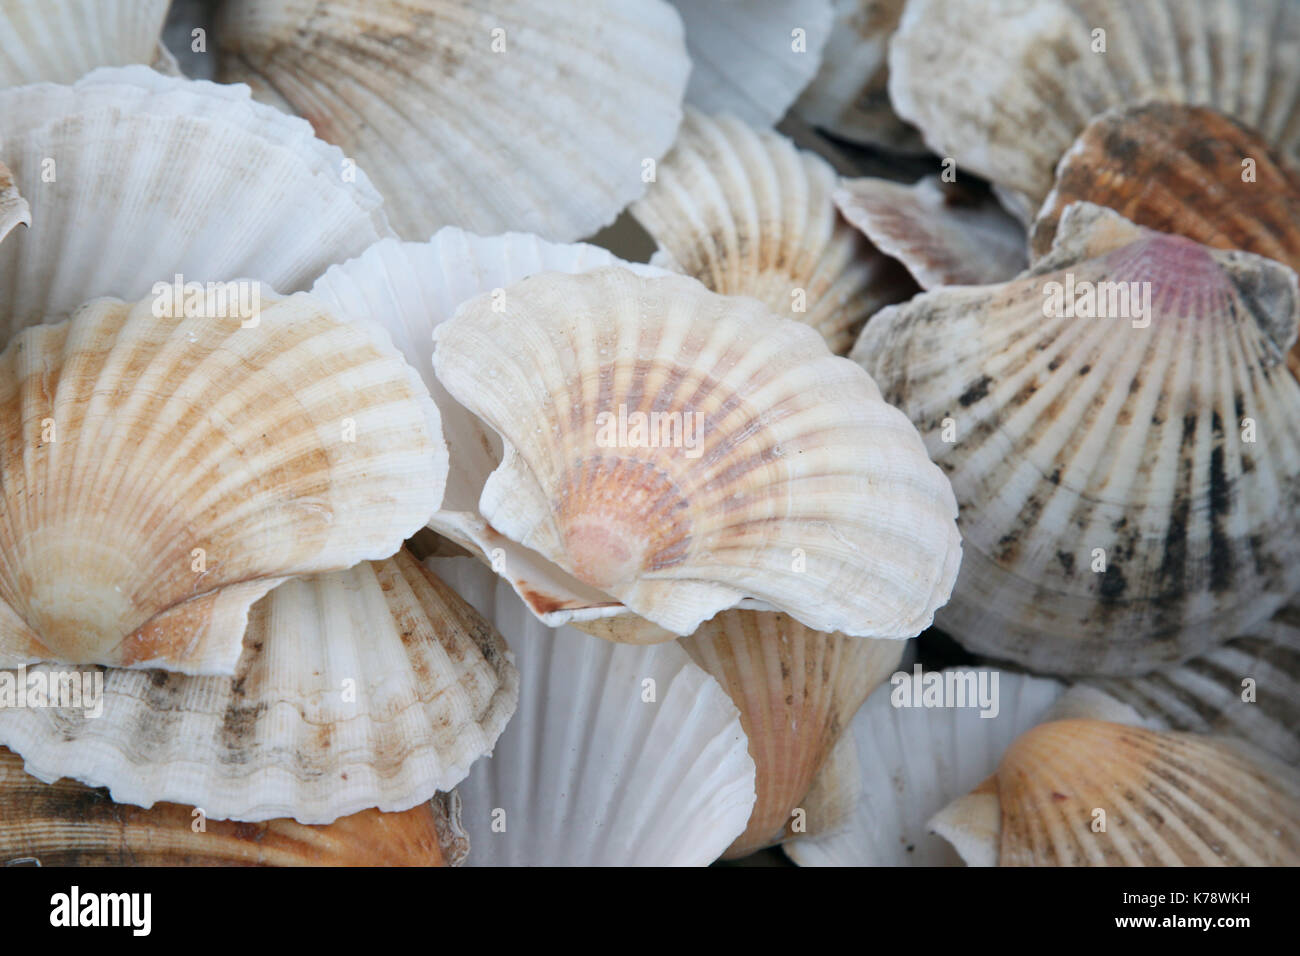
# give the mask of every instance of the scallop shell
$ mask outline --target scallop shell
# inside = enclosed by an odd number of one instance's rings
[[[0,241],[14,228],[21,223],[30,226],[31,220],[30,206],[20,193],[13,179],[12,173],[4,164],[0,162]]]
[[[718,2],[714,0],[672,0],[683,20],[692,69],[686,91],[686,101],[706,111],[731,113],[758,127],[771,127],[780,119],[817,72],[832,25],[831,0],[747,0],[743,3]]]
[[[837,178],[829,163],[773,132],[753,129],[732,116],[710,117],[689,108],[676,144],[657,170],[657,181],[630,210],[660,246],[652,263],[696,278],[717,293],[756,297],[776,314],[807,323],[824,335],[831,350],[843,355],[867,318],[883,306],[909,297],[915,289],[897,266],[875,253],[867,242],[837,214],[831,195]]]
[[[834,23],[822,57],[821,68],[799,98],[794,110],[805,119],[842,139],[908,152],[924,151],[919,133],[896,114],[889,99],[887,48],[902,12],[905,0],[834,0]]]
[[[644,648],[595,641],[568,628],[553,631],[543,626],[504,583],[476,560],[431,559],[426,563],[480,610],[511,642],[523,680],[519,708],[490,759],[477,762],[457,791],[463,804],[461,818],[472,844],[468,865],[597,866],[704,865],[716,859],[743,830],[754,803],[754,767],[736,709],[721,688],[674,643]]]
[[[757,801],[745,831],[724,854],[733,859],[783,840],[793,814],[840,734],[873,689],[899,665],[905,645],[903,641],[865,639],[813,631],[779,612],[723,611],[682,642],[682,646],[704,670],[716,679],[739,709],[757,775]]]
[[[309,124],[250,101],[247,88],[164,77],[143,66],[98,70],[71,86],[41,84],[0,91],[0,142],[18,188],[30,202],[35,225],[0,244],[0,344],[24,326],[65,318],[86,301],[105,294],[132,300],[147,296],[158,280],[213,281],[254,278],[283,293],[303,289],[331,263],[356,254],[390,232],[377,194],[360,171],[348,182],[343,153],[314,138]]]
[[[107,786],[114,801],[148,807],[161,800],[200,806],[210,818],[256,820],[290,817],[304,823],[326,823],[363,809],[405,810],[459,784],[474,760],[490,751],[516,705],[519,679],[504,641],[472,609],[403,550],[391,559],[360,564],[351,570],[286,581],[251,608],[241,656],[233,677],[181,675],[157,671],[110,669],[104,676],[101,713],[89,713],[86,707],[0,709],[0,742],[23,755],[27,772],[47,782],[70,776],[93,786]],[[54,686],[59,666],[42,664],[25,672],[0,672],[0,689],[8,674]]]
[[[6,0],[0,12],[0,88],[44,81],[69,84],[97,67],[153,63],[160,57],[165,61],[169,56],[161,43],[161,31],[170,0]]]
[[[879,399],[876,387],[857,367],[828,353],[820,336],[800,323],[774,318],[755,300],[715,295],[685,277],[642,278],[624,269],[606,268],[578,276],[544,274],[471,301],[435,330],[434,370],[450,394],[503,437],[504,458],[485,486],[478,507],[487,524],[582,581],[587,591],[568,600],[525,594],[535,612],[549,625],[630,611],[677,635],[688,635],[714,614],[752,597],[812,628],[861,636],[909,638],[925,628],[948,593],[960,559],[951,493],[903,416]],[[649,410],[678,417],[650,420]]]
[[[1137,678],[1100,680],[1091,682],[1101,690],[1135,709],[1138,714],[1160,721],[1171,729],[1242,738],[1292,766],[1300,763],[1300,607],[1290,603],[1265,624],[1253,629],[1252,636],[1240,637],[1178,667]]]
[[[1224,252],[1134,226],[1110,210],[1080,203],[1067,210],[1053,254],[1004,286],[940,289],[874,316],[853,353],[920,427],[932,456],[949,475],[958,499],[966,559],[951,602],[937,618],[941,627],[971,649],[1050,673],[1137,674],[1193,657],[1265,620],[1300,586],[1300,433],[1300,388],[1281,362],[1297,331],[1297,276],[1283,265],[1242,252]],[[1048,293],[1101,288],[1109,313],[1127,303],[1106,293],[1102,282],[1146,284],[1146,317],[1066,318]]]
[[[368,809],[325,826],[307,826],[285,818],[255,824],[203,819],[194,808],[164,803],[147,810],[112,803],[103,792],[68,780],[46,785],[23,773],[19,757],[0,749],[0,864],[35,863],[46,866],[446,866],[463,857],[463,847],[447,824],[446,811],[435,803],[426,803],[401,813],[387,814]]]
[[[337,570],[389,555],[426,520],[441,499],[447,465],[435,408],[413,372],[374,328],[343,324],[305,293],[278,301],[268,294],[249,318],[179,317],[165,295],[133,305],[106,298],[90,303],[67,322],[27,329],[0,356],[0,667],[42,660],[229,674],[235,666],[250,605],[289,575]]]
[[[1300,158],[1300,114],[1294,92],[1300,84],[1300,60],[1294,53],[1300,38],[1300,5],[1287,0],[971,0],[918,0],[908,3],[890,48],[890,94],[898,113],[918,126],[932,150],[1002,187],[1012,198],[1011,207],[1027,222],[1050,190],[1057,162],[1092,118],[1112,107],[1153,100],[1211,106],[1260,132],[1284,157]],[[1104,38],[1105,52],[1093,51]]]
[[[376,180],[399,236],[420,240],[444,224],[483,232],[519,229],[566,241],[588,235],[607,224],[644,190],[643,166],[668,150],[681,119],[681,103],[690,66],[678,16],[663,0],[582,0],[559,5],[543,0],[230,0],[220,9],[221,80],[248,82],[259,98],[309,119],[320,137],[339,146]]]
[[[844,179],[833,196],[842,215],[886,255],[901,261],[922,288],[927,290],[946,285],[975,285],[1003,281],[1022,271],[1026,267],[1025,230],[993,198],[943,183],[938,176],[929,176],[909,186],[877,178]]]
[[[849,866],[954,865],[961,862],[945,841],[927,831],[927,821],[950,801],[966,793],[995,770],[1001,755],[1016,737],[1040,722],[1064,689],[1056,681],[987,668],[952,668],[938,673],[959,675],[964,683],[969,673],[993,687],[991,675],[996,675],[997,714],[984,718],[979,707],[905,707],[893,705],[894,696],[902,703],[901,681],[877,688],[859,710],[804,801],[808,833],[785,842],[785,853],[802,866]],[[915,672],[904,672],[902,676],[911,682]]]
[[[1021,736],[1006,752],[994,777],[977,790],[974,800],[964,799],[947,808],[934,820],[942,835],[949,836],[968,861],[1009,866],[1215,865],[1300,866],[1300,773],[1240,743],[1184,733],[1163,733],[1096,720],[1063,720],[1043,724]]]

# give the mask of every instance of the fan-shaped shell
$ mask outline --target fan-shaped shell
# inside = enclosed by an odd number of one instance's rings
[[[69,84],[97,67],[154,63],[160,56],[165,60],[171,56],[161,46],[161,31],[170,0],[6,0],[0,15],[0,88],[43,81]]]
[[[1210,106],[1256,130],[1284,157],[1300,158],[1300,110],[1294,92],[1300,82],[1300,60],[1294,53],[1300,38],[1300,6],[1287,0],[919,0],[908,3],[890,48],[890,94],[899,113],[919,127],[932,150],[1016,195],[1011,207],[1027,222],[1051,188],[1055,165],[1092,118],[1112,107],[1152,100]]]
[[[657,180],[631,211],[660,246],[652,263],[695,278],[717,293],[757,297],[776,314],[804,322],[821,332],[833,352],[846,353],[866,319],[884,305],[908,298],[915,288],[892,262],[875,253],[863,237],[838,215],[831,197],[837,178],[829,163],[773,132],[753,129],[731,116],[711,117],[689,109],[678,140],[657,171]]]
[[[450,393],[503,437],[503,461],[484,486],[478,510],[496,531],[536,552],[585,584],[592,597],[532,606],[549,623],[619,612],[618,604],[675,634],[686,635],[711,616],[749,596],[792,615],[811,628],[862,636],[909,637],[923,629],[947,594],[960,557],[949,490],[902,415],[879,400],[874,383],[850,363],[830,355],[820,337],[804,324],[774,318],[755,300],[715,295],[687,277],[644,278],[610,267],[578,276],[544,274],[472,301],[435,330],[435,372]]]
[[[994,771],[1003,752],[1017,736],[1039,723],[1062,691],[1062,685],[1051,680],[985,668],[952,668],[937,672],[923,672],[922,680],[960,681],[970,707],[930,707],[910,693],[905,699],[899,679],[876,689],[854,717],[833,754],[806,797],[807,832],[784,843],[785,853],[802,866],[954,865],[960,861],[946,842],[928,831],[927,821],[950,801],[967,792]],[[996,712],[977,706],[980,680],[992,691]],[[913,682],[915,672],[904,672],[901,679]]]
[[[422,386],[376,328],[343,324],[305,294],[277,301],[268,293],[248,318],[177,314],[190,304],[161,295],[134,305],[104,298],[86,306],[67,322],[27,329],[0,356],[0,664],[12,666],[39,659],[125,666],[158,666],[190,673],[230,673],[238,656],[249,606],[289,575],[336,570],[389,555],[426,520],[441,498],[447,464],[434,407]]]
[[[833,195],[842,215],[871,240],[881,252],[900,261],[924,290],[944,285],[972,285],[1003,281],[1021,272],[1026,264],[1024,229],[990,196],[943,184],[938,176],[929,176],[909,186],[877,178],[844,179]]]
[[[453,558],[426,562],[505,634],[516,654],[523,683],[518,710],[489,759],[477,762],[457,791],[462,803],[461,820],[472,842],[468,865],[594,866],[704,865],[716,859],[743,830],[754,803],[754,767],[736,709],[721,688],[674,643],[641,648],[598,641],[567,628],[553,631],[543,626],[499,578],[477,561]]]
[[[26,771],[48,782],[69,776],[95,786],[107,786],[114,800],[148,807],[161,800],[197,805],[211,818],[254,820],[291,817],[305,823],[327,823],[362,809],[405,810],[459,784],[476,758],[490,751],[515,706],[519,679],[504,641],[473,610],[404,550],[389,560],[362,563],[350,570],[286,581],[251,608],[241,656],[233,677],[191,676],[154,671],[111,669],[105,673],[100,713],[66,707],[0,709],[0,741],[24,756]],[[0,691],[9,675],[54,685],[59,666],[43,664],[23,672],[0,672]]]
[[[840,734],[873,689],[897,667],[906,645],[901,641],[864,639],[812,631],[785,614],[731,609],[706,622],[681,644],[693,659],[721,684],[738,709],[756,768],[757,800],[746,831],[729,847],[726,857],[739,857],[784,839],[793,814]]]
[[[969,859],[1006,866],[1153,865],[1300,865],[1300,773],[1239,743],[1180,733],[1162,733],[1105,721],[1065,720],[1045,723],[1024,734],[1007,750],[994,777],[978,790],[975,803],[964,801],[946,809],[935,821]]]
[[[37,864],[48,866],[455,866],[465,851],[441,799],[397,814],[366,810],[323,826],[307,826],[286,818],[256,824],[203,819],[193,807],[162,803],[148,810],[112,803],[103,792],[66,780],[47,785],[24,773],[18,756],[0,749],[0,865]]]
[[[17,186],[31,204],[34,226],[0,243],[0,343],[25,326],[61,319],[92,298],[108,294],[133,301],[149,294],[155,283],[181,274],[184,281],[210,282],[252,277],[285,294],[304,288],[331,263],[356,254],[391,231],[380,207],[383,202],[361,171],[348,172],[342,152],[314,138],[310,125],[250,100],[247,89],[161,76],[143,66],[98,70],[71,86],[41,84],[0,91],[0,144]]]
[[[578,239],[604,226],[644,190],[643,163],[659,158],[670,146],[681,117],[681,103],[689,69],[679,17],[664,0],[584,0],[557,5],[539,0],[233,0],[223,5],[217,31],[222,49],[219,76],[225,82],[248,82],[258,97],[309,119],[320,137],[343,148],[377,183],[399,236],[420,240],[445,224],[486,232],[520,229],[563,240]]]
[[[834,0],[834,23],[822,57],[821,68],[799,98],[794,110],[803,118],[841,138],[907,152],[924,150],[919,133],[895,114],[888,93],[887,47],[901,15],[905,0]]]
[[[0,240],[4,239],[13,228],[20,224],[31,225],[30,206],[21,195],[13,179],[12,173],[4,164],[0,162]]]
[[[950,606],[939,616],[939,625],[972,649],[1049,672],[1135,674],[1191,657],[1265,620],[1300,585],[1300,553],[1295,524],[1300,495],[1300,389],[1281,362],[1297,328],[1296,274],[1282,265],[1244,253],[1224,252],[1133,226],[1111,211],[1081,203],[1067,210],[1054,253],[1006,285],[937,290],[874,316],[853,353],[921,429],[931,454],[952,479],[967,556]],[[1095,318],[1073,317],[1091,289]]]
[[[758,127],[770,127],[778,121],[817,72],[832,26],[831,0],[746,0],[745,4],[719,3],[714,0],[671,0],[683,19],[692,67],[686,93],[687,101],[707,112],[729,112]]]

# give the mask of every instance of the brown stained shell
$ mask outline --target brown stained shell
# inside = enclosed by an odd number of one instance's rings
[[[307,294],[281,299],[249,282],[248,313],[213,303],[213,314],[182,316],[188,303],[162,296],[133,305],[110,299],[96,299],[63,323],[27,328],[0,355],[0,667],[39,660],[229,675],[236,665],[250,605],[289,576],[347,569],[361,561],[385,558],[429,518],[441,499],[447,465],[436,409],[416,375],[374,327],[343,323]]]
[[[723,858],[735,858],[781,841],[792,824],[792,812],[798,807],[847,724],[872,690],[897,668],[906,644],[901,641],[873,640],[811,630],[783,613],[734,610],[719,613],[681,643],[697,664],[716,679],[738,707],[756,769],[757,801],[745,831],[731,846]]]
[[[458,836],[454,811],[443,797],[397,814],[366,810],[321,826],[307,826],[286,818],[254,823],[204,819],[194,808],[165,802],[147,810],[113,803],[103,791],[65,780],[47,785],[24,773],[18,756],[0,748],[0,864],[34,863],[51,866],[456,866],[467,852],[463,836]]]
[[[918,426],[957,494],[965,557],[954,595],[936,622],[970,649],[1054,673],[1135,675],[1191,658],[1263,622],[1300,587],[1300,391],[1282,358],[1296,340],[1300,303],[1295,272],[1274,261],[1136,227],[1111,210],[1080,203],[1067,209],[1053,252],[1027,273],[998,286],[940,288],[873,316],[853,354]],[[1118,302],[1122,288],[1146,301]]]
[[[1006,752],[995,775],[971,795],[948,806],[931,824],[972,863],[1011,866],[1261,865],[1300,866],[1300,772],[1263,755],[1244,743],[1181,733],[1164,733],[1097,720],[1062,720],[1042,724],[1021,736]]]
[[[633,204],[630,211],[658,243],[659,251],[650,264],[694,277],[715,293],[756,297],[777,315],[801,321],[817,329],[837,355],[847,351],[867,318],[883,306],[909,298],[916,288],[895,262],[880,254],[838,214],[832,196],[837,180],[833,169],[822,157],[796,148],[792,142],[776,132],[751,128],[733,116],[709,116],[689,108],[675,145],[660,165],[645,198]]]

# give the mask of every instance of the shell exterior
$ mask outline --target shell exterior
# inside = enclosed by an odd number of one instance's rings
[[[935,675],[946,682],[950,673],[969,691],[973,675],[975,694],[967,694],[967,701],[977,700],[979,680],[996,689],[997,714],[985,718],[978,707],[893,706],[894,697],[903,703],[899,682],[879,687],[859,710],[805,800],[808,833],[785,842],[785,853],[802,866],[921,866],[954,865],[960,862],[946,842],[928,831],[927,821],[950,801],[967,792],[994,771],[1003,752],[1017,736],[1040,722],[1064,689],[1056,681],[986,668],[951,668],[945,671],[924,673],[923,680]],[[915,672],[905,672],[903,677],[912,682]]]
[[[561,241],[582,238],[607,224],[644,190],[642,162],[659,158],[671,144],[681,117],[681,103],[690,67],[677,14],[662,0],[583,0],[558,5],[539,0],[234,0],[223,5],[217,31],[222,49],[219,76],[224,82],[248,82],[258,97],[309,119],[320,137],[340,147],[375,179],[400,237],[420,240],[447,224],[487,233],[519,228]]]
[[[1007,750],[994,777],[981,788],[973,809],[968,801],[950,808],[936,821],[975,861],[1006,866],[1224,865],[1293,866],[1300,864],[1300,773],[1238,742],[1181,733],[1164,733],[1098,720],[1061,720],[1042,724],[1023,735]]]
[[[846,353],[868,317],[885,305],[905,299],[916,290],[894,264],[875,253],[861,235],[838,215],[831,197],[837,179],[830,165],[815,154],[797,149],[788,139],[774,132],[754,129],[732,116],[710,117],[689,108],[678,140],[657,171],[657,181],[631,211],[660,247],[652,263],[694,277],[716,293],[757,297],[777,315],[801,321],[819,330],[833,352]]]
[[[309,826],[287,819],[250,823],[205,819],[202,831],[195,831],[199,810],[166,802],[149,809],[113,804],[103,792],[65,779],[50,786],[24,773],[19,757],[0,749],[0,864],[35,863],[51,866],[446,866],[463,856],[463,847],[446,826],[444,810],[429,802],[397,814],[365,810],[325,826]]]
[[[746,597],[765,602],[815,629],[878,637],[911,637],[924,628],[947,596],[960,559],[951,493],[903,415],[880,400],[874,383],[853,364],[830,355],[819,335],[801,323],[776,319],[755,300],[715,295],[685,277],[643,278],[616,267],[574,276],[545,273],[468,303],[435,331],[435,372],[449,393],[502,436],[504,457],[485,485],[478,508],[491,527],[564,569],[598,597],[530,603],[548,624],[564,623],[576,611],[628,610],[680,636]]]
[[[843,216],[870,239],[881,252],[902,262],[923,289],[929,290],[944,285],[975,285],[1003,281],[1022,271],[1026,265],[1024,228],[993,199],[943,184],[939,176],[929,176],[910,186],[876,178],[843,180],[833,196]]]
[[[938,623],[970,649],[1052,673],[1137,674],[1189,658],[1267,619],[1300,585],[1300,511],[1300,390],[1281,360],[1297,336],[1297,276],[1283,265],[1242,252],[1224,252],[1134,226],[1110,210],[1079,203],[1066,212],[1054,252],[1025,274],[1001,286],[941,289],[879,313],[866,328],[853,354],[922,430],[930,453],[950,477],[958,498],[966,558],[954,595]],[[1062,304],[1085,306],[1089,289],[1099,318],[1075,318]],[[1126,287],[1137,299],[1118,297]]]
[[[332,267],[313,285],[312,294],[328,304],[336,314],[351,321],[381,324],[422,378],[440,412],[442,426],[450,451],[450,469],[442,508],[430,519],[429,526],[490,563],[510,568],[509,579],[521,597],[546,595],[583,596],[590,601],[607,602],[606,598],[540,556],[505,537],[485,521],[477,506],[486,481],[501,462],[501,445],[496,433],[450,395],[432,372],[433,330],[468,300],[541,272],[579,273],[615,264],[648,276],[664,275],[661,269],[623,262],[605,250],[588,244],[551,244],[531,234],[514,233],[485,238],[447,226],[425,244],[384,239],[353,260]]]
[[[1300,608],[1289,603],[1264,624],[1253,628],[1251,636],[1240,637],[1178,667],[1135,678],[1092,681],[1097,688],[1172,729],[1207,734],[1233,736],[1246,740],[1288,764],[1300,765]]]
[[[66,322],[26,329],[0,356],[0,667],[44,660],[230,674],[236,665],[249,606],[288,576],[343,569],[392,554],[406,536],[424,524],[441,499],[447,465],[435,408],[417,378],[376,328],[342,323],[306,294],[276,300],[267,293],[249,319],[177,314],[189,305],[160,297],[132,305],[109,299],[95,300]]]
[[[4,164],[0,162],[0,241],[14,228],[21,223],[30,226],[31,220],[30,206],[20,193],[13,179],[12,173]]]
[[[156,58],[169,56],[161,44],[161,32],[169,0],[7,0],[0,11],[0,89],[35,82],[71,83],[97,67],[153,63]]]
[[[1290,0],[920,0],[908,3],[890,48],[890,95],[899,113],[919,127],[932,150],[1003,187],[1020,218],[1027,222],[1051,188],[1056,164],[1091,119],[1109,108],[1152,100],[1210,106],[1255,129],[1284,157],[1300,158],[1300,111],[1294,91],[1300,83],[1300,60],[1294,53],[1300,38],[1300,7]]]
[[[0,144],[17,186],[31,204],[34,226],[0,243],[0,343],[27,325],[62,319],[89,299],[108,294],[133,301],[149,294],[155,283],[182,275],[184,281],[210,282],[252,277],[283,293],[304,289],[328,264],[356,254],[390,232],[380,197],[360,171],[350,180],[342,174],[347,160],[339,150],[314,138],[310,125],[250,100],[247,89],[161,76],[143,66],[96,70],[72,86],[41,84],[0,91]]]
[[[900,641],[864,639],[812,631],[783,613],[734,610],[718,614],[681,643],[693,660],[718,681],[739,709],[757,775],[757,800],[746,831],[730,846],[726,857],[738,857],[783,840],[793,814],[839,736],[870,692],[898,666],[906,643]]]
[[[489,752],[516,705],[519,679],[504,641],[475,612],[404,550],[391,559],[363,563],[347,571],[290,580],[252,607],[241,656],[233,677],[184,675],[155,671],[111,669],[104,675],[102,712],[65,708],[0,708],[0,742],[23,755],[27,772],[47,782],[70,776],[94,786],[107,786],[114,801],[149,806],[160,800],[199,805],[210,818],[257,820],[291,817],[305,823],[327,823],[365,808],[403,811],[459,784],[476,758]],[[0,689],[8,675],[53,685],[59,666],[43,664],[22,672],[0,672]]]
[[[834,0],[834,24],[823,54],[821,68],[799,98],[795,109],[803,118],[843,139],[909,152],[924,150],[919,133],[896,114],[889,99],[887,54],[888,42],[897,26],[904,6],[904,0]]]
[[[719,686],[674,643],[642,648],[597,641],[567,628],[552,631],[541,624],[507,586],[478,561],[431,558],[427,564],[481,611],[512,643],[523,679],[519,708],[490,759],[477,762],[457,791],[462,802],[461,820],[472,842],[468,865],[591,866],[705,865],[718,857],[743,830],[755,801],[754,770],[737,710]]]
[[[684,21],[687,47],[692,63],[685,99],[706,112],[729,112],[758,127],[771,127],[780,119],[817,72],[832,26],[832,0],[747,0],[743,3],[718,2],[714,0],[671,0]]]

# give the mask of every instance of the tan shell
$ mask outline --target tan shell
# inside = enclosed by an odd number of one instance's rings
[[[1056,164],[1092,118],[1113,107],[1153,100],[1209,106],[1260,132],[1281,156],[1300,159],[1300,102],[1293,93],[1300,84],[1300,59],[1294,53],[1300,38],[1300,7],[1290,0],[916,0],[908,3],[890,48],[890,95],[898,112],[920,128],[930,148],[999,186],[1021,219],[1028,222],[1051,188]]]
[[[192,807],[164,803],[147,810],[112,803],[103,792],[68,780],[46,785],[25,774],[17,756],[0,749],[0,864],[63,866],[447,866],[464,857],[465,845],[450,824],[444,800],[423,804],[398,814],[366,810],[324,826],[307,826],[285,818],[258,823],[205,820],[200,831],[195,829],[201,818]]]
[[[0,11],[0,89],[40,81],[71,83],[97,67],[164,62],[171,58],[161,43],[161,33],[170,0],[6,0]]]
[[[946,597],[959,560],[951,494],[903,416],[879,400],[875,386],[861,370],[829,353],[819,335],[803,324],[774,318],[754,299],[718,296],[685,277],[641,278],[625,269],[607,268],[577,276],[544,273],[470,302],[435,331],[435,373],[451,395],[502,436],[504,457],[484,486],[478,510],[496,532],[528,548],[583,584],[586,593],[523,595],[549,625],[629,610],[677,635],[689,635],[703,620],[750,597],[820,630],[899,639],[920,632]]]
[[[971,863],[1009,866],[1220,865],[1300,866],[1300,772],[1253,751],[1247,744],[1182,733],[1162,733],[1093,719],[1046,722],[1023,735],[1009,748],[993,778],[937,816],[933,824]]]
[[[21,195],[13,179],[12,173],[4,164],[0,162],[0,241],[18,224],[31,225],[31,214],[29,204]]]
[[[901,261],[924,290],[944,285],[973,285],[1004,281],[1026,268],[1025,231],[989,194],[980,195],[955,185],[943,183],[939,176],[928,176],[909,186],[878,178],[844,179],[835,192],[835,202],[845,218],[869,238],[882,253]]]
[[[194,304],[163,295],[132,305],[104,298],[86,306],[67,322],[25,330],[0,355],[0,568],[0,666],[41,660],[233,673],[250,605],[288,576],[343,569],[392,554],[440,502],[447,468],[436,411],[421,383],[374,327],[343,324],[306,294],[278,300],[252,283],[242,286],[245,305],[261,294],[260,312],[180,318],[176,311]]]
[[[796,103],[795,110],[803,118],[841,138],[900,151],[915,152],[925,150],[919,133],[896,114],[889,99],[887,49],[904,7],[904,0],[834,0],[834,25],[823,53],[821,68]]]
[[[656,160],[669,148],[681,118],[681,103],[690,67],[677,14],[662,0],[423,0],[231,0],[222,5],[216,34],[221,45],[219,80],[249,83],[258,98],[308,118],[321,138],[342,148],[377,184],[399,236],[420,241],[447,224],[489,234],[515,228],[566,241],[584,237],[613,221],[621,210],[644,191],[643,162]]]
[[[757,773],[757,800],[745,832],[731,846],[723,858],[739,857],[784,839],[793,815],[839,736],[872,690],[894,671],[902,657],[905,642],[864,639],[812,631],[783,613],[734,610],[719,613],[681,643],[697,664],[717,680],[738,707]]]
[[[46,83],[0,91],[0,147],[18,188],[31,205],[33,227],[11,234],[0,246],[0,346],[23,327],[64,319],[86,302],[105,294],[132,301],[148,296],[158,281],[219,281],[252,278],[283,294],[305,289],[328,264],[355,255],[380,238],[392,235],[379,196],[362,171],[346,177],[344,153],[316,138],[307,122],[250,100],[248,89],[162,76],[143,66],[97,70],[69,87]]]
[[[866,319],[882,306],[908,298],[915,289],[895,264],[874,252],[869,243],[838,215],[831,197],[837,180],[831,165],[816,155],[799,149],[778,133],[753,129],[731,116],[710,117],[689,108],[677,142],[657,170],[657,180],[630,210],[660,246],[652,264],[696,278],[713,291],[727,295],[744,295],[759,299],[777,315],[801,321],[819,330],[833,352],[846,353]]]
[[[23,755],[27,772],[49,782],[66,776],[109,789],[113,800],[147,807],[162,800],[201,806],[210,818],[259,820],[288,816],[305,823],[324,823],[368,807],[402,811],[460,783],[474,760],[489,752],[516,706],[519,678],[504,640],[448,587],[403,550],[391,559],[361,564],[347,571],[296,579],[282,584],[251,608],[243,652],[233,677],[181,675],[157,671],[111,669],[105,674],[100,714],[82,707],[0,709],[0,742]],[[26,679],[42,673],[50,687],[62,668],[44,664],[27,670]],[[0,671],[0,691],[12,673]]]
[[[1021,277],[1002,285],[940,289],[879,313],[868,325],[853,354],[922,430],[929,451],[949,476],[958,498],[966,556],[953,598],[937,623],[972,650],[1048,672],[1134,674],[1187,659],[1266,620],[1300,585],[1300,430],[1300,389],[1281,360],[1295,340],[1298,317],[1296,275],[1278,263],[1240,252],[1224,252],[1134,226],[1110,210],[1079,203],[1066,211],[1054,252]],[[1079,295],[1100,289],[1108,317],[1074,318],[1061,311],[1068,285]],[[1145,305],[1104,292],[1106,283],[1136,282],[1127,289],[1148,292]]]

